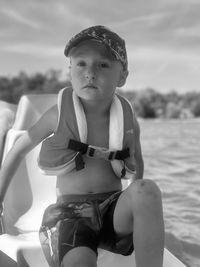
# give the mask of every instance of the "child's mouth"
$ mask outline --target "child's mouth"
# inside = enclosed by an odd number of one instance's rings
[[[92,84],[88,84],[82,88],[86,89],[85,88],[93,89],[97,89],[98,88],[94,85]]]

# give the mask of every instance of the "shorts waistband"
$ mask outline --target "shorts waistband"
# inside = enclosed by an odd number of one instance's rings
[[[100,200],[98,201],[104,200],[110,197],[112,195],[120,192],[122,191],[110,191],[112,192],[98,193],[80,194],[70,194],[58,196],[57,201],[57,203],[72,202],[78,202],[91,201]]]

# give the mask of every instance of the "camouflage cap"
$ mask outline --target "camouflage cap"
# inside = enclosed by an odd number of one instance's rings
[[[127,54],[125,45],[125,41],[117,34],[113,32],[109,29],[103,26],[97,25],[99,26],[94,26],[86,29],[82,31],[73,37],[72,38],[67,44],[64,51],[65,56],[68,57],[71,49],[79,44],[80,42],[91,39],[94,39],[102,43],[114,54],[115,58],[121,62],[123,66],[124,70],[127,70],[128,66]]]

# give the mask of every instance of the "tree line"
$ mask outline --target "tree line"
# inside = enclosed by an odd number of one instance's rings
[[[181,94],[174,91],[166,93],[161,93],[152,88],[147,88],[139,90],[134,90],[134,89],[127,91],[122,89],[117,90],[120,94],[128,98],[134,108],[137,116],[144,118],[187,118],[200,117],[200,93],[196,92],[189,92]],[[65,79],[61,79],[61,71],[57,70],[49,70],[45,73],[37,73],[29,75],[24,72],[20,72],[17,76],[12,77],[0,76],[0,99],[10,103],[17,104],[21,96],[25,94],[34,94],[57,93],[61,88],[71,85],[67,75]]]

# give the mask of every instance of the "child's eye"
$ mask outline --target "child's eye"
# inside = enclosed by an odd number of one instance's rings
[[[106,62],[102,62],[101,64],[100,62],[100,67],[103,68],[109,68],[109,64]]]
[[[83,61],[79,61],[77,64],[77,66],[84,67],[82,66],[86,66],[86,63]]]

